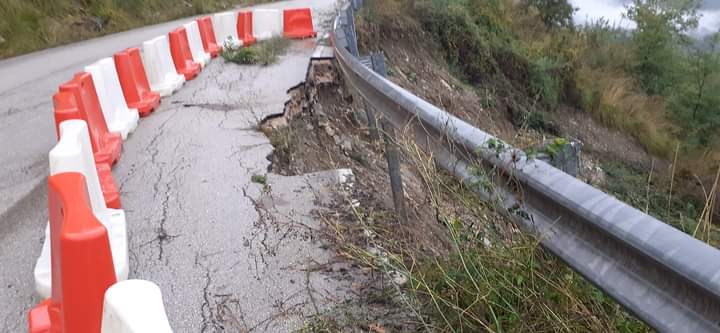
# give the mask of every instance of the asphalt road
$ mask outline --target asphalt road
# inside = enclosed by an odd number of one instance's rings
[[[52,112],[52,95],[56,92],[59,85],[71,79],[74,73],[82,71],[85,66],[126,48],[141,45],[143,41],[166,34],[191,19],[183,19],[102,37],[0,61],[0,144],[0,192],[0,223],[4,222],[3,215],[44,181],[47,176],[47,154],[56,141]],[[334,10],[336,0],[294,0],[256,6],[261,8],[309,7],[322,11]]]
[[[335,171],[295,177],[267,176],[267,184],[251,182],[252,175],[266,175],[269,163],[266,156],[273,150],[268,139],[255,127],[265,116],[282,112],[288,89],[303,81],[315,44],[313,40],[291,42],[291,47],[278,63],[267,67],[239,66],[216,59],[202,73],[174,96],[164,99],[159,110],[142,120],[136,132],[125,142],[123,155],[113,171],[121,193],[128,224],[130,257],[130,277],[151,280],[161,287],[171,324],[177,332],[287,331],[300,328],[307,317],[343,300],[348,294],[348,278],[340,262],[318,242],[313,230],[319,227],[315,213],[331,200],[343,178]],[[57,87],[85,65],[119,50],[167,32],[183,22],[177,21],[84,42],[0,62],[0,77],[13,79],[0,81],[0,160],[0,236],[0,332],[24,332],[27,310],[39,301],[33,290],[32,269],[41,247],[44,227],[47,220],[47,153],[55,143],[51,98]],[[275,4],[269,6],[310,6],[318,16],[316,22],[332,16],[335,8],[335,0],[306,0]]]

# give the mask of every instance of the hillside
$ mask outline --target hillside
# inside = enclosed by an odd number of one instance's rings
[[[620,30],[601,21],[589,26],[574,26],[571,19],[573,10],[565,1],[514,1],[392,0],[371,2],[360,14],[361,45],[368,51],[382,51],[388,59],[391,80],[470,122],[531,153],[539,152],[546,143],[555,139],[578,140],[583,144],[582,171],[580,177],[644,211],[717,246],[719,240],[715,226],[710,226],[712,218],[717,218],[717,173],[720,162],[720,101],[714,91],[720,91],[719,35],[704,40],[701,48],[682,31],[681,24],[692,25],[692,13],[651,7],[644,1],[635,1],[635,10],[646,25],[639,31]],[[444,77],[438,81],[437,69],[450,72],[457,84]],[[447,89],[456,92],[445,98],[439,93]]]
[[[224,10],[236,6],[271,1],[265,0],[196,0],[170,1],[148,0],[54,0],[50,1],[34,0],[2,0],[0,4],[0,59],[6,58],[121,31],[189,16]]]

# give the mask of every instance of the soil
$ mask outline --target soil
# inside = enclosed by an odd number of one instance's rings
[[[442,193],[433,198],[417,162],[402,148],[401,169],[407,217],[403,222],[395,213],[383,140],[373,140],[368,129],[365,106],[359,99],[350,94],[336,68],[334,61],[315,61],[311,64],[306,82],[292,89],[283,115],[264,120],[260,128],[270,139],[276,150],[268,157],[271,162],[270,172],[285,175],[296,175],[331,169],[348,168],[352,170],[355,180],[349,193],[332,208],[334,212],[319,217],[339,254],[367,269],[376,270],[377,266],[358,256],[354,249],[364,249],[371,253],[394,253],[402,255],[410,261],[414,258],[429,258],[447,255],[453,247],[446,226],[438,216],[465,216],[473,225],[472,230],[479,233],[495,224],[488,221],[504,221],[502,217],[491,211],[482,214],[487,221],[478,221],[473,217],[486,206],[479,204],[471,211],[446,193]],[[332,327],[344,331],[416,331],[418,323],[417,318],[402,302],[407,302],[399,289],[392,289],[386,280],[394,279],[391,273],[384,271],[368,284],[357,287],[363,297],[350,307],[353,320],[342,314],[349,310],[328,314],[320,322],[333,321]],[[457,183],[450,175],[438,170],[432,175]],[[358,308],[368,308],[358,313]]]
[[[275,152],[269,157],[272,163],[270,172],[286,175],[295,175],[337,168],[349,168],[353,170],[356,180],[352,196],[364,209],[377,210],[379,214],[367,214],[383,217],[391,224],[396,223],[383,141],[371,139],[365,120],[364,106],[346,91],[332,61],[315,61],[311,65],[307,82],[291,90],[292,99],[287,103],[284,116],[268,119],[261,124],[261,128],[268,136],[275,147]],[[400,226],[399,230],[407,233],[407,242],[414,244],[416,248],[436,254],[445,253],[447,242],[443,237],[444,231],[438,224],[435,211],[427,204],[430,200],[421,176],[404,162],[401,166],[404,189],[410,227]]]
[[[616,129],[609,128],[602,125],[590,115],[579,110],[567,106],[563,106],[551,114],[563,137],[577,139],[583,143],[583,149],[585,153],[591,154],[594,158],[604,160],[619,160],[639,168],[650,168],[654,160],[656,169],[661,162],[665,168],[670,164],[666,161],[655,158],[648,154],[640,144],[635,139]]]
[[[457,79],[445,61],[438,45],[434,44],[431,39],[416,22],[400,18],[396,21],[386,23],[381,27],[377,24],[364,23],[358,25],[360,48],[369,52],[383,52],[390,75],[388,79],[446,111],[493,135],[522,149],[540,146],[554,135],[516,127],[513,123],[513,113],[507,102],[495,96],[486,94],[483,88],[476,88]],[[549,114],[558,131],[557,135],[563,137],[581,141],[583,145],[583,153],[588,161],[609,159],[618,160],[643,169],[649,169],[654,160],[656,170],[665,169],[670,164],[666,161],[660,161],[647,153],[641,145],[632,137],[618,130],[606,127],[586,113],[567,106],[562,106]],[[598,178],[596,174],[582,175],[584,179]],[[597,168],[582,168],[587,171],[593,169],[597,173]]]

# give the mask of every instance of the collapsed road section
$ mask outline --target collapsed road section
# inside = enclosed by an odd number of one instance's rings
[[[350,284],[317,269],[333,260],[334,253],[323,249],[314,229],[320,228],[314,213],[333,200],[333,190],[351,180],[350,173],[338,170],[293,177],[266,175],[270,163],[267,158],[273,149],[267,137],[257,130],[257,124],[265,117],[284,109],[288,89],[304,80],[315,43],[307,40],[293,43],[279,63],[268,67],[244,67],[217,61],[208,66],[197,81],[190,82],[184,89],[166,101],[166,108],[144,122],[147,130],[135,134],[125,145],[125,157],[116,167],[116,176],[122,193],[127,193],[124,203],[129,220],[131,276],[156,282],[164,292],[168,316],[177,330],[199,332],[236,331],[290,331],[300,328],[307,317],[335,302],[343,302]]]

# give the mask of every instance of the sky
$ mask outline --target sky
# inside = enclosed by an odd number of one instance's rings
[[[629,28],[633,28],[634,24],[626,19],[623,19],[622,15],[625,11],[624,4],[631,2],[628,0],[569,0],[578,10],[573,17],[576,23],[583,24],[590,20],[595,20],[601,17],[607,18],[611,23]],[[692,34],[698,36],[704,36],[713,32],[717,32],[720,27],[720,0],[704,0],[700,12],[701,17],[699,27]]]

